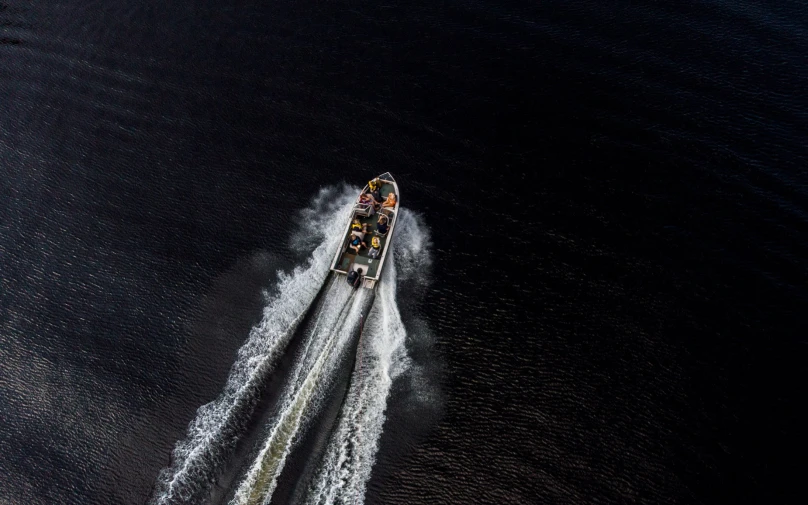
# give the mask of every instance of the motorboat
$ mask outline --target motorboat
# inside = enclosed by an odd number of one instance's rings
[[[363,288],[373,290],[380,279],[385,262],[390,258],[390,244],[395,229],[400,203],[400,193],[396,181],[388,171],[371,180],[378,180],[380,187],[379,191],[383,203],[392,192],[395,197],[395,206],[383,206],[377,210],[367,199],[371,193],[370,183],[363,188],[354,203],[339,246],[330,269],[338,274],[354,278],[358,272],[360,279],[355,284]],[[374,239],[378,239],[378,252],[373,250],[372,243]],[[387,224],[387,233],[382,233],[384,226],[379,226],[386,218]]]

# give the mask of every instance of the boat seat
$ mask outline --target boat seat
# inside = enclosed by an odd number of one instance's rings
[[[371,214],[371,206],[368,204],[356,204],[354,208],[354,214],[356,215],[360,215],[366,217],[370,216]]]

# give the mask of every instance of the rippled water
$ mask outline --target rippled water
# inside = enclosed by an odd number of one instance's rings
[[[185,440],[198,408],[221,396],[238,355],[289,273],[307,263],[317,243],[308,232],[327,223],[325,213],[299,217],[322,189],[390,170],[400,181],[404,203],[431,230],[431,266],[409,256],[413,269],[398,268],[395,292],[412,365],[391,384],[377,451],[366,485],[365,503],[801,503],[805,339],[806,175],[808,11],[800,2],[570,3],[481,2],[192,4],[11,1],[0,4],[0,472],[0,502],[16,504],[146,504],[178,441]],[[306,440],[287,464],[309,478],[329,473],[309,460],[336,457],[317,440]],[[251,438],[231,453],[247,464],[273,414],[259,402]],[[303,497],[292,470],[278,477],[278,502]],[[216,484],[210,496],[224,500],[230,487]],[[239,483],[239,470],[225,471],[219,480]],[[268,378],[267,392],[283,392],[282,384]],[[281,357],[280,371],[293,371],[294,361]],[[334,408],[335,434],[345,426]]]

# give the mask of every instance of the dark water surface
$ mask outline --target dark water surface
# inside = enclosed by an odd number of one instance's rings
[[[806,438],[804,427],[808,229],[808,65],[808,8],[801,2],[496,2],[78,2],[12,2],[0,5],[0,504],[143,504],[198,407],[217,396],[279,270],[301,263],[303,254],[288,251],[296,213],[323,187],[346,181],[357,186],[383,170],[397,175],[406,207],[422,214],[434,241],[433,280],[421,303],[401,303],[405,325],[424,318],[436,336],[435,348],[411,342],[423,378],[441,384],[427,409],[404,380],[395,385],[366,503],[803,503]]]

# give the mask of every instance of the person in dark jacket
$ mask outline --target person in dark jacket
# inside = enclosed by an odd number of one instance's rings
[[[387,234],[388,230],[389,222],[388,217],[381,214],[377,222],[377,233],[383,236]]]

